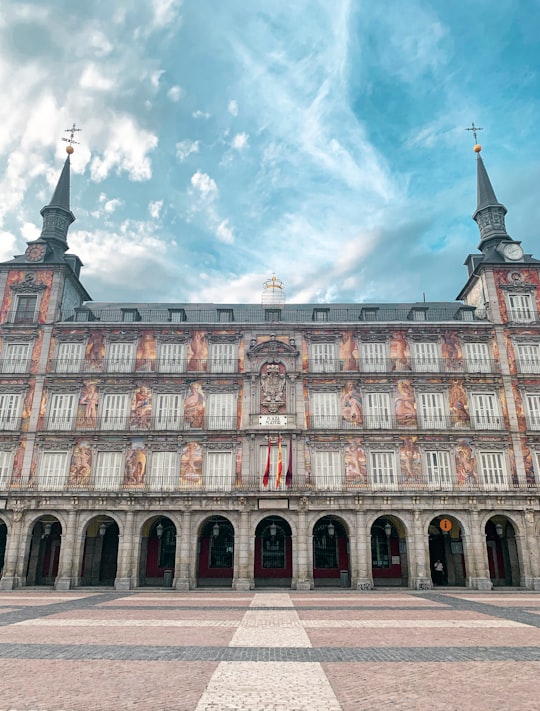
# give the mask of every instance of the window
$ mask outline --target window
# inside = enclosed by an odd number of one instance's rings
[[[130,342],[113,342],[108,344],[107,365],[109,372],[130,372],[133,367],[134,343]]]
[[[67,430],[71,429],[73,425],[74,413],[77,399],[75,393],[53,393],[51,396],[48,421],[48,429],[55,430]]]
[[[170,373],[184,372],[186,369],[186,344],[182,343],[161,343],[159,347],[159,360],[158,364],[159,372]]]
[[[221,322],[232,322],[234,319],[233,309],[219,309],[217,310],[218,314],[218,321]]]
[[[337,428],[340,424],[339,405],[338,394],[335,392],[314,392],[310,394],[311,422],[313,428]]]
[[[175,323],[186,322],[186,314],[184,309],[168,309],[169,318],[168,319],[170,322]]]
[[[61,373],[66,373],[79,372],[81,368],[81,364],[83,360],[85,348],[84,343],[61,342],[58,346],[56,365],[56,372]]]
[[[314,451],[315,476],[316,486],[318,490],[339,490],[343,488],[344,476],[344,468],[342,465],[340,451]]]
[[[101,424],[101,429],[116,430],[121,430],[127,427],[128,394],[115,394],[109,393],[104,396],[103,401]]]
[[[116,490],[120,488],[122,478],[123,452],[102,452],[97,453],[96,463],[93,482],[95,490]]]
[[[233,486],[233,459],[232,452],[216,452],[212,451],[207,453],[206,457],[205,480],[205,488],[209,491],[230,491]]]
[[[427,307],[417,308],[413,307],[410,312],[409,318],[415,321],[425,321],[427,318]]]
[[[484,486],[489,489],[504,489],[508,486],[506,469],[504,455],[502,452],[480,452],[480,460],[482,479]]]
[[[540,430],[540,394],[528,394],[525,396],[527,407],[527,416],[529,429],[534,430]]]
[[[497,405],[496,397],[494,393],[474,393],[471,395],[472,405],[472,418],[473,426],[477,429],[500,429],[502,425],[502,420]]]
[[[179,476],[178,453],[174,451],[166,452],[152,452],[151,461],[150,487],[154,490],[160,490],[169,491],[178,488]]]
[[[16,297],[16,308],[14,316],[14,323],[33,323],[35,320],[37,301],[37,295],[20,295]]]
[[[336,371],[335,352],[336,352],[334,343],[313,343],[311,346],[312,361],[311,366],[312,371],[321,373],[332,372]]]
[[[39,469],[38,484],[38,489],[49,490],[62,490],[66,482],[68,458],[67,452],[43,452]]]
[[[378,307],[376,308],[362,308],[360,319],[366,321],[376,321],[378,314]]]
[[[421,392],[418,396],[419,405],[420,407],[421,423],[424,428],[433,429],[440,429],[445,428],[446,424],[445,409],[443,393],[437,392]]]
[[[413,348],[414,358],[413,365],[416,372],[438,372],[440,369],[439,345],[435,342],[415,342]]]
[[[449,453],[445,451],[429,450],[425,452],[426,464],[426,477],[428,487],[438,489],[452,489],[452,476]]]
[[[313,311],[313,315],[312,317],[314,321],[325,321],[325,322],[329,320],[329,309],[325,308],[315,308]]]
[[[236,393],[214,393],[208,395],[206,412],[207,418],[207,429],[219,430],[220,429],[235,429],[237,424],[236,415],[236,408],[237,398]]]
[[[536,374],[540,373],[540,344],[517,344],[517,355],[520,373]]]
[[[177,393],[158,393],[155,399],[154,414],[154,423],[155,429],[159,429],[178,430],[181,426],[181,420],[183,412],[183,399],[181,395]]]
[[[265,309],[264,314],[265,312],[265,321],[270,322],[276,322],[281,321],[281,309]]]
[[[0,489],[5,489],[9,486],[10,482],[13,462],[13,451],[0,451]]]
[[[371,453],[371,480],[373,488],[380,489],[394,489],[397,485],[397,476],[395,462],[395,451],[375,451]]]
[[[488,344],[481,342],[470,342],[464,344],[464,355],[466,368],[468,372],[477,373],[485,373],[491,371]]]
[[[508,317],[510,321],[519,322],[530,322],[534,320],[534,314],[532,302],[530,294],[516,293],[508,295]]]
[[[387,369],[386,346],[386,342],[366,342],[362,344],[362,360],[364,372],[385,372]]]
[[[210,346],[210,368],[212,373],[231,373],[236,371],[236,344],[232,343],[212,343]]]
[[[391,566],[391,559],[390,538],[386,534],[385,530],[381,526],[373,525],[371,533],[371,547],[372,569],[389,569]]]
[[[30,343],[8,343],[4,346],[2,365],[2,371],[5,373],[25,373],[28,369],[30,353]]]
[[[337,569],[339,564],[338,549],[338,538],[334,528],[334,534],[330,535],[328,531],[330,520],[324,519],[314,527],[313,536],[313,547],[314,567],[318,569]]]
[[[385,392],[367,392],[364,399],[366,410],[366,416],[365,421],[368,428],[378,429],[380,428],[387,429],[391,428],[392,424],[390,405],[390,394]]]
[[[122,322],[131,322],[140,321],[141,317],[138,309],[121,309],[122,317]]]
[[[21,402],[21,394],[17,393],[0,393],[0,430],[16,430],[19,426],[19,422]]]

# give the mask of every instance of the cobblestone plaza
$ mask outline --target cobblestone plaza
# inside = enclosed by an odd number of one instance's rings
[[[0,710],[97,711],[136,709],[159,711],[359,711],[363,709],[444,709],[450,711],[501,709],[531,710],[539,708],[536,686],[540,664],[540,596],[531,592],[500,592],[460,591],[444,588],[420,592],[403,590],[392,592],[313,591],[304,593],[288,591],[244,592],[202,590],[195,592],[56,592],[35,588],[0,594]]]

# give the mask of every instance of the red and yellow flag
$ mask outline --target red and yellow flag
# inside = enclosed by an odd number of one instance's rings
[[[271,454],[271,439],[269,436],[268,441],[267,460],[262,482],[263,487],[268,487],[269,481],[270,468]]]
[[[280,489],[282,478],[283,463],[282,460],[282,439],[280,433],[278,436],[278,452],[277,456],[276,477],[276,490]]]
[[[288,469],[287,469],[285,481],[286,487],[291,487],[293,482],[293,469],[292,446],[292,438],[290,439],[289,452]]]

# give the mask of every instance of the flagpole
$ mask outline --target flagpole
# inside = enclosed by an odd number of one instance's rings
[[[281,434],[278,434],[278,451],[276,471],[276,484],[275,486],[276,490],[279,490],[281,486],[283,465],[282,458],[282,441]]]
[[[263,477],[262,484],[263,488],[267,488],[269,484],[270,465],[271,455],[271,436],[268,436],[267,457],[266,465]]]
[[[289,451],[288,468],[286,473],[285,484],[288,489],[292,486],[293,470],[293,463],[292,442],[293,442],[292,437],[290,438]]]

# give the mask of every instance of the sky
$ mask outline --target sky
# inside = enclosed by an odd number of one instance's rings
[[[540,0],[457,0],[451,3],[411,0],[132,0],[128,3],[0,0],[0,261],[21,253],[41,230],[40,208],[49,202],[65,158],[64,131],[75,123],[81,128],[72,158],[71,207],[77,219],[69,231],[69,248],[85,262],[81,280],[95,301],[134,301],[259,303],[263,284],[273,273],[284,282],[288,302],[388,302],[453,300],[465,282],[464,258],[478,248],[479,232],[471,218],[476,206],[476,171],[473,136],[464,130],[474,122],[481,130],[482,155],[499,201],[508,208],[507,231],[535,256],[540,218]]]

